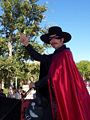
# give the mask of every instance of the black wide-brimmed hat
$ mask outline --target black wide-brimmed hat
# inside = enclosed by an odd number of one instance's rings
[[[45,43],[50,44],[50,40],[52,40],[50,38],[52,35],[57,36],[60,38],[64,38],[64,43],[65,43],[71,40],[71,35],[67,32],[63,32],[61,28],[57,26],[53,26],[51,27],[50,27],[47,34],[45,34],[41,35],[40,39]]]

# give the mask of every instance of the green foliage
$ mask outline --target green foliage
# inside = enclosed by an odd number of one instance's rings
[[[37,62],[33,62],[35,63],[31,63],[27,64],[27,67],[29,71],[28,72],[27,76],[28,80],[32,80],[31,79],[33,76],[33,81],[37,81],[39,77],[40,64]]]
[[[77,66],[80,72],[85,79],[90,80],[90,62],[88,61],[79,61],[81,62],[77,63]]]
[[[27,80],[30,80],[32,75],[34,77],[34,81],[38,80],[39,74],[39,64],[32,63],[28,63],[26,64],[25,62],[19,61],[16,60],[15,57],[14,58],[2,59],[0,59],[0,80],[5,80],[3,81],[7,84],[8,83],[7,87],[9,85],[11,80],[15,80],[16,75],[19,81],[20,80],[25,80],[23,81]]]
[[[8,53],[8,49],[6,40],[4,38],[0,38],[0,56],[4,56],[3,57],[7,55]]]
[[[43,13],[47,10],[46,9],[45,6],[41,6],[36,4],[37,1],[33,0],[34,1],[28,0],[22,0],[24,1],[20,0],[22,1],[18,0],[1,0],[1,5],[3,12],[2,16],[0,16],[0,22],[3,28],[2,31],[3,34],[6,34],[8,31],[11,35],[14,34],[15,30],[17,30],[17,32],[24,31],[28,36],[32,37],[36,35],[38,35],[38,31],[40,30],[40,26],[39,25],[42,20],[44,17]]]
[[[37,80],[39,75],[39,64],[32,63],[30,64],[26,62],[31,60],[31,59],[24,47],[21,45],[20,40],[19,42],[21,32],[25,33],[30,39],[30,42],[34,47],[37,50],[41,53],[43,53],[45,49],[44,48],[42,45],[38,44],[38,41],[37,43],[36,38],[42,30],[40,26],[40,22],[41,24],[43,17],[44,19],[44,15],[43,15],[46,10],[46,6],[42,5],[41,6],[37,4],[38,0],[0,0],[0,6],[2,9],[2,14],[0,17],[0,26],[1,24],[0,34],[1,38],[0,39],[0,80],[4,80],[4,82],[8,82],[8,84],[10,80],[14,80],[16,76],[18,79],[19,80],[30,80],[30,77],[33,76],[35,80]],[[11,56],[9,56],[10,51],[11,49]],[[8,44],[9,43],[11,44]]]

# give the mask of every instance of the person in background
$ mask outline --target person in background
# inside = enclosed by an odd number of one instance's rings
[[[28,39],[23,33],[20,38],[20,39],[32,57],[36,60],[41,62],[41,66],[43,63],[43,67],[40,66],[42,73],[40,73],[40,78],[38,82],[30,84],[30,88],[34,88],[32,87],[38,88],[41,90],[43,90],[39,88],[44,88],[46,84],[47,88],[42,91],[38,91],[44,94],[41,95],[46,95],[48,99],[48,102],[51,103],[52,113],[52,115],[51,120],[90,120],[90,113],[89,115],[90,109],[90,97],[83,80],[78,70],[74,61],[72,53],[70,49],[66,47],[66,43],[70,41],[71,39],[71,34],[67,32],[62,31],[62,29],[58,26],[53,26],[48,29],[48,33],[47,34],[43,34],[40,38],[43,42],[51,45],[55,49],[54,53],[53,53],[49,55],[41,55],[34,50],[30,44],[29,45]],[[44,92],[48,94],[47,95],[45,94],[44,93]],[[47,93],[46,91],[47,89]]]
[[[0,89],[0,97],[6,97],[6,96],[3,91],[3,89]]]
[[[14,98],[13,91],[13,89],[10,85],[8,92],[7,97],[12,98]]]
[[[21,99],[21,96],[18,89],[14,87],[13,90],[13,98],[17,99]]]
[[[17,90],[14,86],[13,88],[10,86],[7,96],[9,98],[21,99],[21,96],[18,90],[18,88]]]

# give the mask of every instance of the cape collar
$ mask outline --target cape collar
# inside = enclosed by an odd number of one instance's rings
[[[63,45],[63,46],[55,50],[54,53],[55,54],[64,50],[65,49],[67,49],[66,45]]]

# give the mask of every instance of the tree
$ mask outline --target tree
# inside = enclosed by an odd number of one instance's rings
[[[18,76],[18,78],[24,77],[23,78],[23,79],[25,78],[30,70],[31,69],[26,68],[26,62],[29,58],[30,59],[32,58],[28,57],[28,53],[23,49],[25,49],[21,44],[19,41],[20,37],[20,35],[23,31],[30,39],[30,43],[41,53],[44,52],[44,48],[42,45],[38,44],[38,42],[36,39],[37,35],[38,37],[41,31],[42,32],[43,31],[40,26],[40,24],[42,21],[42,20],[44,17],[43,13],[47,10],[46,9],[45,5],[40,6],[40,5],[37,4],[38,0],[1,0],[0,3],[0,5],[2,9],[2,14],[0,17],[0,26],[1,24],[0,34],[1,38],[0,39],[0,52],[1,66],[3,66],[0,70],[3,79],[6,79],[4,75],[2,75],[2,73],[4,74],[4,73],[5,70],[5,74],[9,74],[9,77],[12,73],[11,79],[14,76]],[[2,63],[3,59],[6,62]],[[32,69],[37,69],[35,68],[34,68]],[[7,78],[10,79],[10,77]],[[14,70],[14,74],[13,72]]]
[[[77,62],[77,66],[80,72],[85,80],[90,80],[90,62],[88,61],[83,60],[81,61],[78,63]]]
[[[8,45],[9,51],[10,53],[10,49],[13,53],[17,51],[15,51],[20,45],[19,41],[18,41],[20,33],[23,32],[30,38],[31,42],[35,42],[36,35],[37,36],[38,36],[41,30],[40,25],[39,25],[44,17],[43,13],[47,10],[46,9],[45,6],[40,6],[36,4],[37,0],[1,0],[1,5],[3,13],[1,17],[0,15],[0,23],[2,28],[0,34],[2,36],[6,36],[7,39],[8,37],[8,43],[9,41]],[[42,53],[42,47],[38,50],[41,50]],[[12,51],[11,49],[13,48],[14,50]]]

